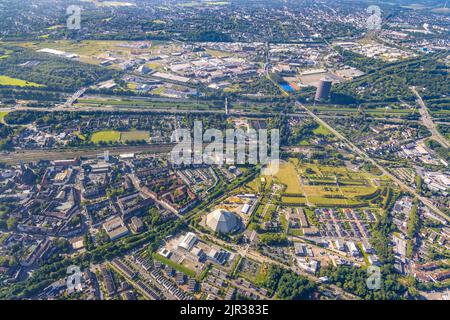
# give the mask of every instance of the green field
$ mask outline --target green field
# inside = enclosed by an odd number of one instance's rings
[[[327,129],[322,125],[321,125],[313,131],[315,135],[319,134],[327,136],[328,135],[332,135],[328,129]]]
[[[121,133],[121,137],[120,138],[121,142],[123,142],[130,141],[128,142],[142,140],[148,141],[150,137],[149,132],[147,131],[127,131],[129,132],[125,132]]]
[[[4,119],[8,112],[2,111],[0,111],[0,123],[5,123],[4,120]]]
[[[127,142],[131,142],[143,140],[147,141],[151,138],[148,131],[142,131],[136,130],[123,132],[112,130],[105,130],[103,131],[99,131],[92,134],[90,141],[95,143],[106,142],[104,143],[113,142],[120,142],[124,143]],[[82,134],[78,136],[84,141]]]
[[[288,197],[286,196],[281,198],[282,203],[289,204],[297,204],[302,205],[306,204],[306,198],[302,197]]]
[[[194,278],[196,275],[196,273],[192,270],[171,260],[164,257],[157,253],[155,253],[152,255],[153,259],[160,261],[160,262],[169,266],[176,270],[184,273],[190,277]]]
[[[288,163],[284,163],[280,164],[280,167],[278,172],[275,176],[275,180],[276,179],[281,183],[287,186],[286,187],[285,193],[289,193],[294,194],[302,193],[302,190],[300,184],[298,175],[296,170],[294,166],[291,162],[286,162]]]
[[[121,137],[121,133],[118,131],[111,130],[107,131],[101,131],[97,132],[92,135],[90,140],[95,143],[106,142],[117,142],[119,141]]]
[[[23,80],[6,76],[0,76],[0,86],[8,86],[27,87],[44,87],[43,85],[32,82],[30,82]]]

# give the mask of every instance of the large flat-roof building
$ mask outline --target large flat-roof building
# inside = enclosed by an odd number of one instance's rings
[[[182,248],[188,251],[190,251],[193,246],[194,246],[198,239],[196,235],[194,233],[190,232],[189,232],[182,238],[178,245],[178,247]]]
[[[120,217],[114,217],[103,224],[103,228],[106,232],[110,238],[111,240],[115,240],[123,236],[127,235],[129,231]]]

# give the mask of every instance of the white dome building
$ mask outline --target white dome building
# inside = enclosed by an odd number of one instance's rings
[[[206,224],[209,228],[218,233],[227,234],[232,232],[236,230],[239,225],[239,221],[237,217],[232,213],[226,210],[222,209],[218,209],[213,211],[206,216]]]

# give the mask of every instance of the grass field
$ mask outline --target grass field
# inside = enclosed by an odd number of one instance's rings
[[[111,130],[109,131],[101,131],[94,133],[91,137],[91,141],[95,143],[106,142],[115,142],[119,141],[121,137],[121,133],[118,131]]]
[[[299,204],[303,205],[306,204],[306,198],[302,197],[281,197],[282,203],[289,204]]]
[[[32,82],[30,82],[23,80],[6,76],[0,76],[0,86],[8,86],[27,87],[44,87],[43,85]]]
[[[12,53],[14,52],[10,50],[6,50],[3,48],[1,48],[1,50],[3,53],[4,54],[0,54],[0,60],[3,59],[5,59],[9,57],[11,53]]]
[[[326,136],[328,135],[332,135],[328,129],[327,129],[322,125],[321,124],[318,128],[313,131],[314,133],[314,134],[318,135],[316,134],[321,134]]]
[[[279,170],[275,177],[279,182],[287,186],[285,193],[289,193],[294,194],[302,193],[302,190],[300,184],[298,175],[296,170],[295,167],[292,162],[287,162],[285,163],[281,163],[280,166]]]
[[[0,111],[0,123],[5,123],[4,121],[4,117],[6,116],[8,112],[2,111]]]
[[[95,143],[106,142],[106,143],[111,142],[130,142],[142,140],[148,141],[150,138],[149,131],[141,131],[137,130],[131,131],[121,132],[113,130],[106,130],[104,131],[94,132],[89,140]],[[84,140],[81,136],[80,139]]]
[[[144,140],[147,141],[149,140],[150,136],[148,131],[127,131],[129,132],[125,132],[121,133],[121,137],[120,138],[121,142],[132,141]]]
[[[164,257],[159,254],[155,253],[153,255],[153,259],[160,261],[160,262],[169,266],[176,270],[184,273],[190,277],[195,277],[196,275],[196,273],[192,270],[171,260]]]

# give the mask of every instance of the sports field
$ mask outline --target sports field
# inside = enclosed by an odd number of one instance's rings
[[[93,133],[90,139],[93,143],[107,142],[105,143],[112,142],[119,142],[119,141],[123,143],[128,142],[139,141],[143,140],[148,141],[150,136],[148,131],[141,131],[137,130],[129,131],[122,132],[113,130],[104,130],[106,131],[101,131]]]
[[[121,133],[119,131],[109,130],[107,131],[101,131],[94,133],[91,137],[91,141],[95,143],[106,142],[117,142],[119,141],[121,137]]]
[[[134,141],[143,140],[148,141],[150,137],[149,132],[147,131],[129,131],[127,132],[122,132],[121,135],[120,139],[122,142],[131,141],[129,142]]]

